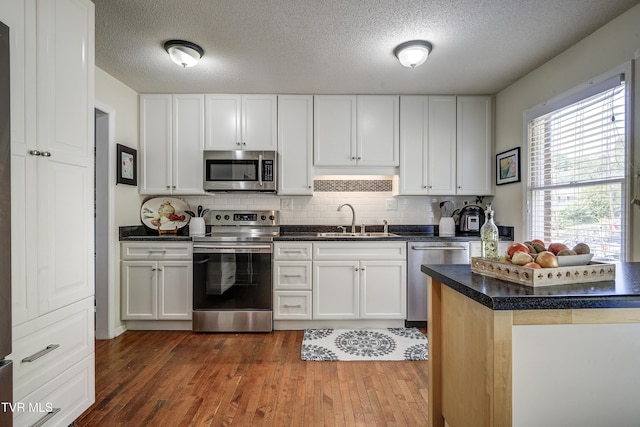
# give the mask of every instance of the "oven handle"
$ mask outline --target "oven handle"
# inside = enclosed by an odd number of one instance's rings
[[[227,246],[219,245],[214,246],[210,245],[193,245],[194,253],[272,253],[273,251],[271,245],[253,245],[235,246],[225,245]]]

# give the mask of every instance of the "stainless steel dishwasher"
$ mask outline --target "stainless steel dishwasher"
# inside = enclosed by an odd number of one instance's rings
[[[469,264],[469,243],[465,241],[407,241],[407,267],[408,271],[407,276],[407,315],[406,326],[425,327],[427,320],[427,280],[426,276],[420,269],[422,264]]]

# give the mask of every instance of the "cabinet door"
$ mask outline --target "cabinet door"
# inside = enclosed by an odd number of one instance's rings
[[[38,93],[37,112],[37,147],[42,154],[37,158],[37,201],[38,205],[37,246],[38,271],[38,292],[40,313],[46,313],[94,294],[93,259],[94,255],[93,232],[94,187],[93,183],[94,97],[93,60],[94,30],[94,7],[91,1],[59,0],[54,2],[37,2],[37,44],[36,85]]]
[[[313,261],[313,319],[359,319],[359,265],[357,261]]]
[[[37,274],[37,254],[34,250],[37,246],[36,236],[37,208],[36,192],[37,180],[36,169],[39,158],[28,153],[37,148],[35,127],[35,90],[33,70],[29,65],[35,63],[35,41],[28,43],[31,39],[26,38],[27,19],[24,2],[5,2],[0,10],[0,20],[10,27],[10,64],[11,156],[11,277],[12,321],[14,326],[38,316]],[[29,19],[29,25],[33,24]]]
[[[172,117],[172,99],[170,94],[148,94],[140,96],[140,179],[140,194],[171,194],[172,180],[172,165],[171,154],[172,146],[171,142],[173,122]]]
[[[406,319],[406,262],[402,261],[360,261],[360,318],[367,319]]]
[[[205,150],[234,150],[241,149],[242,136],[241,135],[241,95],[222,94],[218,95],[205,95]]]
[[[427,195],[427,177],[426,173],[428,138],[428,96],[402,96],[400,101],[402,113],[400,117],[400,151],[401,159],[399,171],[399,195]]]
[[[157,319],[180,320],[191,320],[192,316],[192,307],[193,303],[192,296],[193,283],[192,274],[192,262],[169,261],[165,261],[158,264],[158,308]]]
[[[158,263],[153,261],[123,261],[121,265],[122,302],[121,315],[122,320],[153,320],[157,318],[157,305],[158,298],[157,291]]]
[[[429,195],[454,195],[456,190],[456,98],[452,96],[428,96],[427,140],[428,144],[426,163],[427,177],[427,190]]]
[[[242,148],[249,150],[277,150],[277,95],[243,95],[241,100],[242,104]]]
[[[399,162],[399,96],[392,96],[363,95],[357,97],[357,141],[356,158],[358,166],[398,166]]]
[[[173,113],[172,170],[172,193],[177,194],[203,194],[203,161],[204,139],[204,95],[173,95]]]
[[[331,95],[314,96],[314,166],[351,166],[356,164],[356,96]]]
[[[493,194],[492,177],[493,164],[491,147],[492,133],[492,115],[491,98],[487,96],[462,96],[457,98],[457,195],[488,195]]]
[[[313,131],[313,96],[291,95],[289,96],[278,96],[278,150],[279,154],[278,165],[278,195],[313,195],[312,181]]]

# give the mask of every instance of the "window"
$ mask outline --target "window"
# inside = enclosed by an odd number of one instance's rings
[[[623,73],[596,83],[567,95],[559,97],[547,105],[533,108],[525,113],[525,117],[528,145],[528,175],[527,189],[529,238],[541,238],[545,243],[560,242],[572,247],[579,242],[587,243],[596,257],[614,260],[625,260],[626,244],[625,238],[627,195],[628,145],[626,117],[627,89]]]

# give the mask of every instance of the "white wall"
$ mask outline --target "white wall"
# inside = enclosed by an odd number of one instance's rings
[[[614,68],[633,59],[640,48],[640,4],[601,28],[570,48],[500,92],[496,96],[496,130],[495,154],[519,146],[524,148],[523,133],[523,115],[524,111]],[[496,188],[494,207],[500,215],[502,224],[511,224],[515,226],[515,239],[522,241],[533,236],[523,236],[523,224],[526,219],[526,213],[524,209],[524,195],[527,170],[523,167],[522,182],[500,186]],[[632,208],[633,232],[632,242],[637,242],[631,253],[631,260],[640,261],[640,206]],[[635,134],[640,136],[640,74],[636,69],[635,84]],[[640,147],[636,147],[636,158],[633,164],[640,165]]]
[[[109,107],[115,116],[114,136],[112,140],[114,144],[118,143],[138,150],[138,94],[133,90],[112,77],[96,66],[95,73],[95,97],[97,103]],[[114,260],[111,274],[114,279],[113,299],[114,303],[111,308],[113,323],[112,327],[116,335],[124,330],[124,325],[120,318],[120,247],[118,239],[118,227],[125,225],[135,225],[140,223],[140,207],[143,199],[138,193],[138,187],[119,184],[115,185],[114,181],[112,194],[114,206],[114,217],[112,234],[113,238],[112,246],[114,251],[111,255]],[[112,158],[113,167],[116,167],[116,158]],[[113,146],[111,152],[115,153]]]

